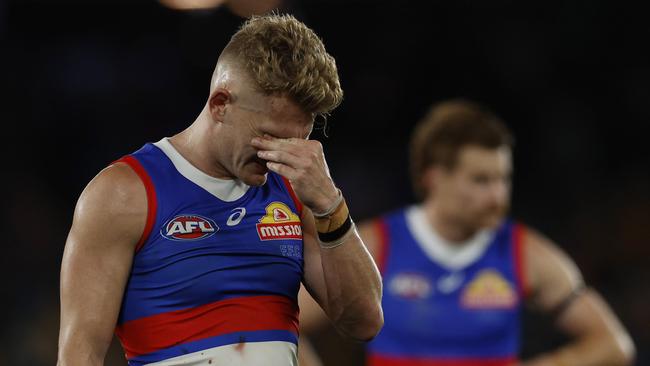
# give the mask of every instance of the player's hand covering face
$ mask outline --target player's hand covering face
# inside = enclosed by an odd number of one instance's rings
[[[277,173],[288,179],[301,202],[315,212],[322,212],[327,210],[329,205],[337,194],[336,187],[332,181],[324,155],[321,143],[317,141],[295,138],[278,138],[265,134],[264,136],[252,138],[251,144],[258,149],[257,155],[266,161],[268,169]]]

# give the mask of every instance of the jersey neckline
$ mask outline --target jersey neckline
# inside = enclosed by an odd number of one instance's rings
[[[494,230],[485,229],[478,232],[472,237],[465,241],[457,243],[451,242],[440,236],[430,224],[422,207],[417,204],[408,208],[405,213],[406,223],[408,228],[416,243],[429,259],[451,271],[455,271],[463,269],[477,261],[485,252],[491,242],[495,232]]]
[[[221,200],[227,202],[233,202],[243,197],[250,187],[241,181],[237,180],[220,179],[209,175],[205,173],[192,164],[179,153],[174,146],[170,143],[169,138],[166,137],[152,144],[159,148],[170,160],[178,172],[183,176],[205,190],[212,195]]]

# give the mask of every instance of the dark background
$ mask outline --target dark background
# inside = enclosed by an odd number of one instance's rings
[[[622,1],[490,1],[311,1],[285,3],[285,7],[319,33],[339,67],[345,100],[329,119],[328,138],[319,131],[313,135],[324,143],[332,175],[345,193],[357,222],[413,201],[407,174],[406,146],[411,128],[432,102],[452,97],[466,97],[485,103],[502,116],[517,137],[512,214],[551,237],[575,259],[587,281],[604,295],[632,335],[639,351],[637,365],[650,365],[650,162],[646,134],[650,113],[650,61],[647,55],[650,33],[646,12]],[[60,262],[76,199],[88,181],[107,164],[144,144],[181,131],[195,119],[207,99],[211,72],[220,51],[242,20],[223,5],[215,10],[184,12],[168,9],[153,1],[0,1],[0,67],[3,211],[2,300],[0,307],[5,318],[0,337],[0,365],[51,365],[55,364],[59,315],[58,288]],[[526,317],[524,356],[548,349],[562,340],[549,326],[549,321],[533,314]],[[316,344],[330,364],[355,364],[361,359],[359,345],[342,344],[334,352],[328,344],[337,342],[329,331]],[[121,365],[119,348],[112,348],[106,365]]]

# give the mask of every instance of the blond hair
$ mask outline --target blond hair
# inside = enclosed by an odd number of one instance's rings
[[[308,113],[325,116],[340,104],[343,95],[334,58],[327,53],[322,42],[310,28],[290,15],[271,14],[262,16],[254,16],[245,22],[233,36],[219,58],[234,59],[252,78],[262,92],[268,95],[274,94],[287,95],[302,107]]]
[[[511,133],[502,120],[491,111],[477,103],[461,99],[453,99],[434,104],[426,115],[416,126],[412,134],[410,145],[410,168],[413,187],[418,198],[425,199],[427,193],[423,184],[423,178],[427,168],[436,165],[451,169],[455,167],[460,150],[468,145],[477,146],[489,149],[496,149],[503,146],[513,147],[514,141]]]

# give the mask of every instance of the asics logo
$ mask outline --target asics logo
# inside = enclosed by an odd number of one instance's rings
[[[226,224],[229,226],[234,226],[240,223],[240,222],[246,214],[246,209],[243,207],[240,207],[233,209],[233,213],[229,216]]]
[[[439,290],[443,293],[449,294],[459,288],[463,282],[464,278],[464,274],[461,272],[456,272],[448,275],[439,277],[436,284]]]

